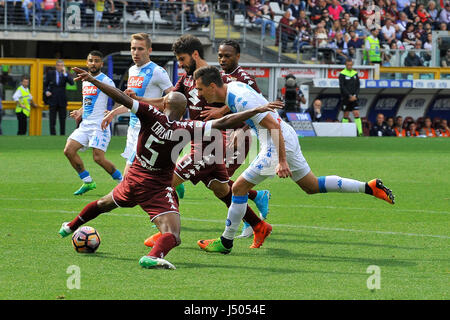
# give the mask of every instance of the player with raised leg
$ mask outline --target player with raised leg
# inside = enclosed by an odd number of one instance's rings
[[[139,117],[142,124],[139,134],[135,159],[123,181],[104,197],[87,205],[76,218],[69,222],[63,224],[59,232],[62,237],[66,237],[82,225],[95,218],[102,213],[110,211],[118,207],[132,207],[139,205],[150,215],[151,221],[156,224],[162,235],[158,238],[149,254],[140,259],[139,264],[145,268],[160,268],[175,269],[175,266],[165,259],[169,251],[180,244],[180,221],[177,196],[172,186],[172,178],[178,153],[173,151],[176,146],[179,154],[183,146],[196,137],[210,136],[212,129],[223,130],[234,126],[259,113],[263,113],[282,106],[277,103],[271,103],[255,109],[227,116],[220,119],[206,122],[198,121],[180,121],[185,112],[186,104],[186,98],[182,94],[175,92],[170,93],[164,97],[162,113],[152,106],[134,100],[116,88],[107,85],[93,78],[90,74],[79,68],[73,68],[78,74],[77,80],[89,81],[117,102],[128,108]],[[186,132],[188,139],[181,139]]]
[[[74,195],[81,195],[96,188],[96,184],[86,169],[82,160],[78,153],[79,149],[83,151],[91,147],[94,161],[110,174],[113,179],[119,182],[122,180],[122,175],[112,162],[105,158],[105,154],[111,138],[110,128],[101,129],[101,125],[104,114],[107,109],[108,96],[91,83],[86,81],[82,86],[83,101],[82,108],[71,112],[70,116],[75,119],[83,119],[80,125],[68,138],[64,150],[65,155],[73,167],[77,172],[83,184],[78,190],[74,192]],[[91,51],[88,56],[86,63],[90,74],[96,79],[109,85],[114,86],[114,82],[100,71],[103,66],[103,54],[98,51]]]
[[[237,81],[248,84],[257,92],[262,94],[254,78],[239,65],[240,53],[240,44],[235,40],[225,40],[220,43],[218,50],[218,61],[220,65],[222,77],[227,77],[232,81]],[[244,160],[247,156],[251,145],[251,133],[247,132],[250,128],[245,122],[240,129],[234,130],[232,135],[226,138],[228,139],[227,148],[234,147],[235,149],[230,159],[226,159],[226,164],[229,177],[231,178],[235,172],[242,164],[239,160],[240,150],[236,146],[240,138],[244,137]],[[269,212],[269,208],[268,204],[271,194],[269,190],[250,190],[248,194],[250,200],[254,201],[260,213],[261,220],[265,220]],[[229,111],[228,106],[221,108],[213,108],[205,107],[209,109],[202,112],[202,116],[208,116],[204,119],[209,121],[209,117],[219,118]],[[249,237],[253,234],[253,230],[249,224],[245,220],[241,233],[237,238],[244,238]],[[234,182],[230,180],[230,188]],[[218,111],[221,113],[213,114]]]
[[[367,183],[334,175],[317,177],[313,174],[302,154],[297,135],[294,129],[282,120],[276,112],[269,112],[256,115],[246,122],[257,132],[260,145],[260,152],[245,171],[241,174],[232,187],[232,203],[228,211],[225,230],[220,238],[209,240],[199,240],[198,244],[203,251],[211,252],[230,253],[233,241],[246,208],[248,199],[248,191],[268,177],[276,175],[282,178],[290,177],[298,186],[308,194],[332,192],[361,193],[369,194],[386,201],[394,205],[394,196],[391,190],[384,186],[380,179],[373,179]],[[199,96],[203,97],[209,102],[218,102],[226,104],[233,113],[238,112],[267,104],[267,100],[249,86],[239,82],[223,83],[220,73],[215,67],[205,67],[197,70],[194,74]],[[264,238],[260,238],[259,247],[263,243],[266,237],[270,234],[270,230],[266,230]]]

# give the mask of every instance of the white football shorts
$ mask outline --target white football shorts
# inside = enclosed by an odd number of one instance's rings
[[[128,164],[132,164],[133,161],[135,156],[137,146],[137,142],[139,134],[140,128],[141,127],[128,127],[127,136],[127,140],[125,149],[121,156],[126,159]]]
[[[278,155],[275,147],[272,143],[260,151],[256,157],[242,174],[243,178],[249,182],[256,185],[268,178],[276,175],[276,168],[278,164]],[[301,150],[297,135],[294,129],[288,125],[289,128],[285,129],[284,136],[287,162],[292,173],[292,180],[296,182],[308,174],[311,170],[301,151]]]
[[[84,146],[80,151],[84,151],[90,148],[94,148],[99,149],[106,152],[111,139],[111,132],[109,127],[103,131],[98,124],[92,124],[86,123],[82,121],[79,127],[72,132],[72,134],[67,138],[78,142]]]

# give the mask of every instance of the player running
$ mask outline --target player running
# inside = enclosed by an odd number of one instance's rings
[[[240,53],[240,46],[238,42],[234,40],[225,40],[220,43],[218,50],[218,61],[221,67],[221,73],[222,77],[226,77],[231,81],[239,81],[247,84],[260,94],[261,92],[254,78],[249,74],[239,65]],[[243,141],[244,145],[244,152],[243,159],[246,159],[251,145],[251,138],[250,127],[244,122],[240,129],[234,130],[230,136],[227,136],[227,148],[234,148],[231,157],[226,158],[226,165],[229,177],[232,177],[236,170],[241,166],[242,162],[240,161],[241,151],[237,146],[239,142]],[[268,201],[260,201],[265,198],[270,199],[271,195],[268,190],[250,190],[248,195],[251,200],[256,200],[256,204],[262,204],[265,206],[259,206],[260,215],[261,219],[265,220],[269,212]],[[226,105],[221,108],[215,108],[205,107],[210,110],[203,111],[201,115],[206,116],[205,120],[212,118],[219,118],[230,111]],[[253,234],[253,230],[247,222],[244,223],[241,234],[235,238],[249,237]],[[217,109],[221,113],[213,114]],[[230,180],[230,188],[234,182]]]
[[[186,109],[186,98],[178,92],[173,92],[164,97],[163,112],[158,111],[155,107],[132,99],[124,93],[93,78],[90,74],[79,68],[73,68],[78,74],[77,80],[82,80],[91,82],[117,102],[130,109],[139,119],[142,123],[138,138],[136,154],[134,161],[123,181],[104,197],[87,205],[76,218],[69,222],[63,223],[59,233],[62,237],[66,237],[82,225],[95,218],[102,213],[110,211],[118,207],[132,207],[139,205],[149,214],[151,221],[155,223],[162,235],[157,239],[151,251],[140,259],[139,264],[145,268],[159,268],[175,269],[174,265],[164,259],[169,251],[180,244],[180,220],[177,195],[172,186],[172,178],[178,153],[172,156],[173,150],[176,146],[180,152],[183,146],[196,136],[202,137],[210,135],[213,128],[223,130],[234,126],[259,113],[266,112],[281,106],[281,104],[271,103],[265,106],[206,122],[198,121],[180,121]],[[188,134],[188,139],[178,139],[183,137],[180,132]]]
[[[260,152],[245,171],[239,176],[232,188],[232,203],[229,208],[225,230],[220,238],[211,240],[201,240],[197,242],[200,248],[208,252],[219,252],[225,254],[231,252],[234,238],[247,205],[249,190],[269,177],[276,175],[282,178],[291,177],[294,182],[308,194],[331,192],[367,193],[394,205],[394,196],[391,190],[384,186],[380,179],[375,179],[366,183],[333,175],[317,177],[313,174],[302,154],[297,135],[294,129],[280,118],[277,112],[269,112],[256,115],[246,122],[256,131],[260,144]],[[267,100],[249,86],[239,82],[223,83],[222,78],[218,70],[213,67],[205,67],[197,70],[194,74],[199,96],[203,97],[209,102],[217,102],[226,104],[233,113],[254,108],[258,106],[267,104]],[[265,238],[260,238],[259,247],[264,242]],[[270,234],[271,230],[267,229],[265,233],[266,237]]]
[[[205,186],[214,192],[215,196],[225,203],[228,208],[231,204],[231,189],[228,184],[229,178],[226,166],[223,162],[210,161],[215,155],[205,154],[204,150],[212,142],[206,141],[197,147],[192,140],[190,154],[185,156],[177,163],[173,180],[173,188],[189,180],[195,185],[201,181]],[[193,78],[193,73],[197,69],[208,65],[204,58],[203,46],[197,38],[191,35],[183,35],[174,43],[172,48],[180,67],[187,72],[178,81],[173,90],[184,94],[188,102],[189,116],[191,120],[205,120],[200,114],[208,105],[214,107],[223,107],[223,103],[215,104],[208,104],[204,98],[198,96],[195,82]],[[254,247],[259,242],[260,230],[265,230],[268,224],[260,219],[248,205],[243,219],[251,225],[254,231],[254,240],[251,247]],[[151,104],[159,107],[164,98],[154,99],[149,99],[136,97],[137,99]],[[258,208],[263,207],[268,207],[268,197],[262,197],[254,200]],[[157,233],[144,241],[147,246],[152,246],[161,233]],[[196,152],[197,148],[201,149],[203,157],[200,161],[196,161]]]
[[[88,148],[92,148],[93,157],[94,161],[110,174],[113,179],[119,182],[122,180],[122,175],[112,162],[105,158],[105,154],[111,138],[110,128],[102,129],[101,125],[104,114],[107,109],[108,96],[91,83],[85,81],[82,85],[82,89],[83,101],[82,108],[71,112],[70,116],[75,119],[83,118],[80,125],[68,138],[64,149],[64,153],[73,167],[77,172],[83,184],[78,190],[74,192],[74,195],[81,195],[96,188],[96,184],[86,169],[82,160],[78,153],[79,150],[84,151]],[[90,75],[98,81],[114,86],[114,82],[100,71],[103,66],[103,54],[98,51],[91,51],[87,57],[87,65]]]

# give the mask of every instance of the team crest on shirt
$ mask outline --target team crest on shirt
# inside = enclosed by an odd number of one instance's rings
[[[128,80],[128,88],[141,88],[143,87],[144,77],[136,76],[130,76]]]
[[[97,95],[97,87],[95,86],[84,86],[82,91],[82,95],[90,95],[92,96]]]
[[[183,85],[187,87],[189,87],[193,86],[194,82],[194,81],[190,76],[189,78],[185,78],[183,82]]]

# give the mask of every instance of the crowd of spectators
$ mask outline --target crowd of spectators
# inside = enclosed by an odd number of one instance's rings
[[[429,117],[419,117],[416,122],[412,117],[406,117],[404,120],[402,116],[392,117],[388,117],[386,120],[384,115],[380,113],[377,116],[375,123],[367,128],[370,136],[386,136],[409,137],[450,137],[450,131],[447,119],[436,118],[432,119]]]
[[[209,26],[210,22],[210,14],[209,5],[206,0],[190,1],[180,0],[77,0],[0,0],[0,24],[4,24],[5,9],[8,24],[17,25],[26,25],[31,26],[34,18],[35,26],[55,26],[60,28],[62,22],[67,18],[65,10],[69,5],[74,4],[80,7],[81,27],[93,27],[95,20],[97,27],[103,26],[110,28],[118,28],[122,27],[122,21],[124,10],[134,18],[130,21],[135,22],[139,20],[139,12],[145,11],[147,15],[152,10],[158,10],[162,18],[169,22],[175,28],[181,24],[181,19],[185,18],[186,28],[187,32],[190,28],[205,28]]]
[[[385,66],[390,66],[396,50],[406,50],[401,62],[404,66],[421,66],[428,65],[431,60],[432,39],[431,32],[435,30],[450,30],[450,2],[445,3],[441,9],[434,1],[424,3],[417,3],[413,0],[277,0],[277,7],[282,11],[274,11],[270,1],[266,0],[250,0],[246,3],[242,0],[229,0],[232,4],[233,12],[244,11],[251,23],[261,24],[263,34],[269,25],[273,37],[273,21],[280,21],[276,35],[276,45],[281,44],[283,52],[302,52],[304,47],[324,49],[329,49],[333,52],[334,60],[329,62],[343,63],[347,58],[355,58],[356,49],[369,49],[370,45],[367,40],[371,34],[379,40],[381,50],[380,55],[380,63]],[[450,66],[450,52],[441,62],[442,66]],[[406,54],[409,49],[422,49],[422,51],[416,51]],[[276,15],[283,15],[277,20]],[[281,37],[277,36],[281,30]]]

